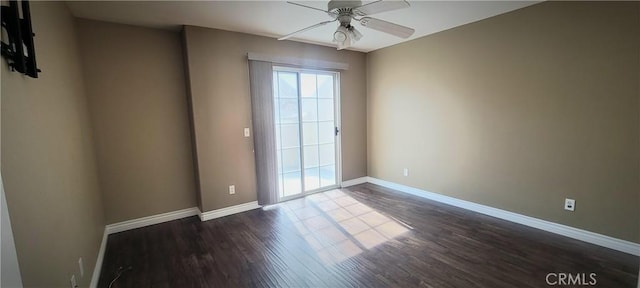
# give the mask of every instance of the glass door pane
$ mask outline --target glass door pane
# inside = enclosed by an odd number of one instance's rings
[[[281,199],[316,191],[333,188],[338,184],[337,145],[335,130],[337,125],[335,107],[336,103],[337,75],[330,72],[321,72],[283,68],[276,68],[274,72],[274,92],[276,144],[278,163],[278,183],[279,195]]]
[[[278,186],[280,198],[297,195],[302,193],[302,157],[300,151],[300,131],[298,85],[298,74],[291,72],[278,72],[274,71],[274,105],[276,132],[276,144],[278,168]]]
[[[301,93],[303,133],[304,161],[304,192],[316,190],[336,184],[336,174],[335,163],[336,156],[335,152],[334,91],[334,76],[316,73],[301,73]]]

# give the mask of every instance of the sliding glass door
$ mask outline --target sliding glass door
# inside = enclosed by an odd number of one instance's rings
[[[338,186],[340,171],[338,131],[339,123],[339,74],[334,72],[296,69],[280,67],[276,67],[273,72],[276,143],[278,168],[279,198],[283,200],[315,192],[334,188]]]

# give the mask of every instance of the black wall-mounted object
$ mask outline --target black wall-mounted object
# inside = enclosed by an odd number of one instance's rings
[[[31,77],[36,78],[41,70],[37,68],[35,50],[33,39],[35,35],[32,30],[29,6],[28,0],[20,0],[20,8],[17,0],[10,0],[8,6],[1,6],[1,21],[2,33],[1,54],[7,61],[12,70],[22,73]]]

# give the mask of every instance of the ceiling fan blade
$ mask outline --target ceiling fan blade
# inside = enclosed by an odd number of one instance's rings
[[[300,33],[323,26],[332,22],[337,21],[335,20],[329,20],[331,21],[326,21],[310,26],[294,32],[286,35],[280,38],[277,39],[279,40],[284,40],[289,38],[299,33]]]
[[[302,7],[311,9],[323,12],[327,14],[332,17],[337,17],[337,14],[333,13],[332,12],[321,9],[315,7],[309,6],[295,2],[289,1],[287,1],[287,3],[295,5]]]
[[[365,17],[360,20],[360,24],[368,28],[383,32],[402,38],[407,38],[411,36],[415,31],[414,29],[382,20],[374,18],[369,17]]]
[[[389,1],[379,0],[357,7],[353,8],[353,10],[357,15],[362,16],[370,15],[378,13],[400,9],[410,7],[410,4],[406,1],[403,0],[399,1]]]

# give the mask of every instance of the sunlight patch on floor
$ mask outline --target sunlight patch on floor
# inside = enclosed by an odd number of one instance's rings
[[[315,194],[299,199],[284,202],[276,205],[293,224],[298,234],[305,239],[308,244],[325,264],[336,264],[406,233],[411,231],[395,220],[382,214],[339,190],[334,190]]]

